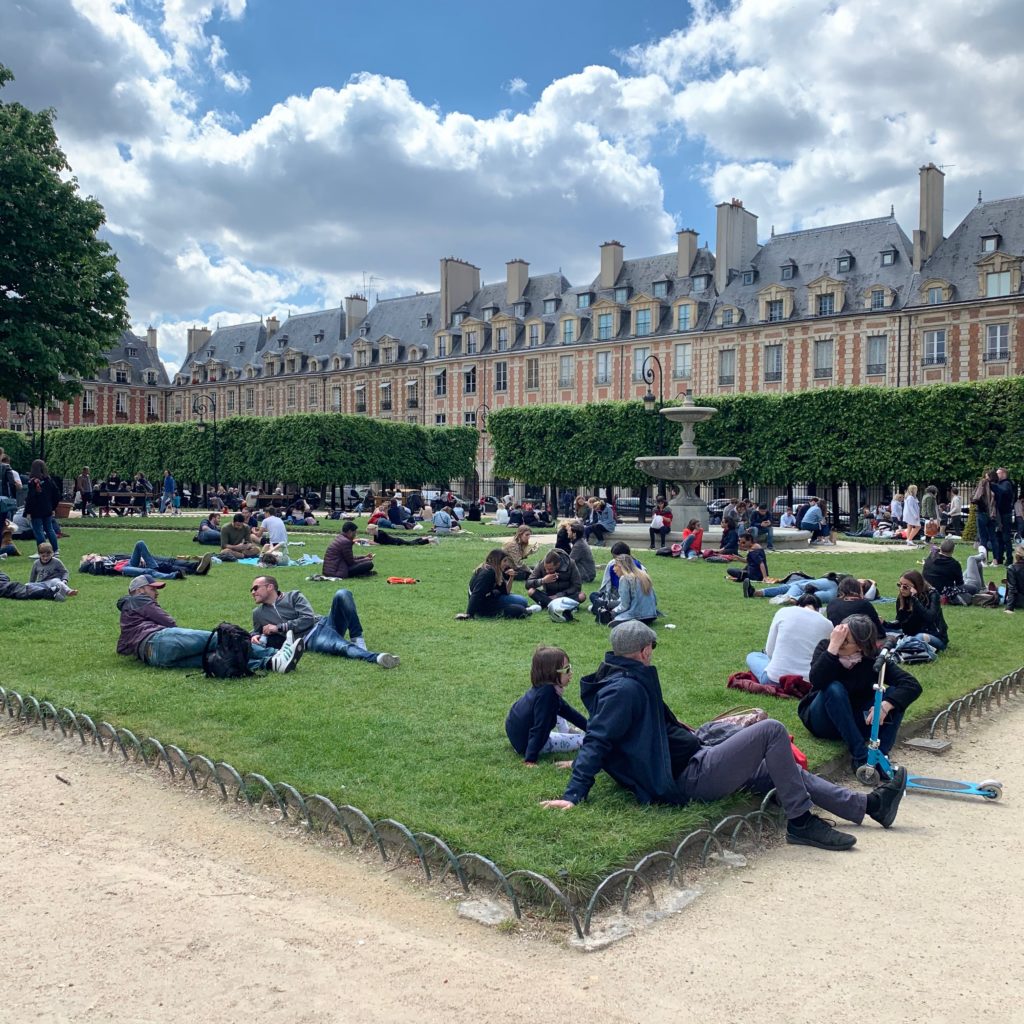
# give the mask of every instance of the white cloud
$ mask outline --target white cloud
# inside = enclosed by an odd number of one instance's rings
[[[511,95],[526,94],[527,88],[527,82],[523,79],[519,77],[514,77],[504,84],[504,89]]]
[[[785,5],[737,0],[725,8],[700,3],[689,26],[649,46],[631,49],[625,60],[637,70],[662,77],[674,90],[673,110],[689,133],[706,143],[710,157],[704,179],[714,201],[734,195],[782,228],[885,213],[893,201],[909,230],[916,220],[916,166],[929,161],[956,166],[946,179],[947,207],[964,211],[982,180],[992,195],[1018,192],[1021,163],[1016,111],[1024,101],[1024,63],[1012,29],[1020,14],[1014,0],[990,0],[965,7],[959,0],[934,0],[926,6],[911,0],[793,0]]]

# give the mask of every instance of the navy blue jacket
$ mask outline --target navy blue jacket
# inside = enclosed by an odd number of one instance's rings
[[[576,804],[586,798],[599,771],[604,770],[619,784],[631,791],[640,803],[682,804],[686,802],[677,786],[669,743],[668,730],[671,726],[677,738],[693,748],[687,752],[690,757],[702,747],[695,734],[680,723],[664,703],[657,668],[607,652],[597,672],[581,679],[581,697],[590,717],[584,742],[575,759],[571,777],[562,798]]]
[[[583,730],[587,729],[587,719],[559,696],[553,685],[544,684],[539,686],[534,686],[515,702],[508,714],[505,724],[506,733],[512,746],[527,762],[535,763],[556,724],[556,718],[560,716]]]

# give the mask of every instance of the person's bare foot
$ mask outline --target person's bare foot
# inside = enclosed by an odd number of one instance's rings
[[[67,592],[67,596],[78,596],[79,592],[77,589],[69,589]]]

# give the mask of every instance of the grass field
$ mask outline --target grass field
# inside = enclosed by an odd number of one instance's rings
[[[531,868],[584,888],[609,870],[667,842],[722,809],[703,805],[677,809],[640,806],[602,775],[587,803],[568,813],[545,811],[537,801],[560,795],[567,775],[548,764],[525,769],[503,735],[507,708],[527,688],[531,652],[540,641],[564,646],[574,666],[574,683],[567,696],[579,707],[578,677],[595,669],[607,648],[607,632],[587,616],[574,624],[556,625],[544,614],[522,621],[452,621],[465,606],[466,581],[493,542],[484,537],[443,539],[437,546],[375,548],[380,575],[351,581],[370,649],[396,651],[403,661],[396,671],[316,654],[307,654],[294,674],[221,682],[206,680],[201,673],[152,669],[114,653],[119,623],[114,601],[127,589],[126,579],[83,576],[75,571],[82,553],[130,551],[140,523],[98,528],[75,526],[61,545],[61,554],[82,594],[64,603],[0,601],[0,625],[8,650],[2,684],[183,747],[290,784],[362,808],[371,818],[390,817],[445,838],[456,850],[482,853],[506,869]],[[746,651],[762,648],[775,607],[764,601],[743,600],[739,586],[724,581],[722,566],[650,557],[649,566],[665,617],[655,658],[667,700],[683,720],[695,725],[747,700],[724,686],[729,675],[743,668]],[[1018,620],[987,609],[946,609],[952,647],[934,665],[914,667],[925,689],[910,715],[921,718],[956,696],[1021,665]],[[210,628],[222,619],[250,625],[252,567],[225,565],[166,587],[160,601],[183,626]],[[897,576],[922,556],[917,551],[847,554],[801,551],[769,558],[776,576],[797,568],[816,574],[833,569],[879,578],[884,593],[893,594]],[[796,702],[759,700],[787,724],[813,763],[821,764],[840,753],[839,746],[810,738],[796,717]],[[319,612],[327,611],[335,585],[306,582],[309,567],[277,570],[282,589],[302,588]],[[188,534],[177,530],[145,537],[158,554],[198,553]],[[27,580],[31,562],[26,556],[1,563],[13,579]],[[305,550],[322,555],[330,537],[309,533]],[[418,586],[387,586],[387,575],[416,576]]]

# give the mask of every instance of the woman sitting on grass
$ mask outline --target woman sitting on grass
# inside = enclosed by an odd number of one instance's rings
[[[1012,614],[1016,609],[1024,609],[1024,545],[1016,545],[1013,550],[1014,562],[1007,568],[1005,606],[1004,612]]]
[[[940,593],[925,581],[921,573],[915,569],[906,572],[899,577],[895,622],[883,622],[886,631],[901,631],[907,637],[916,637],[941,652],[948,646],[947,628],[942,611]]]
[[[529,603],[525,597],[510,592],[515,578],[515,571],[503,550],[497,548],[490,551],[482,564],[475,569],[469,584],[469,598],[466,612],[456,616],[456,620],[465,620],[477,617],[491,617],[522,618],[528,615]]]
[[[531,543],[532,531],[528,526],[519,526],[512,537],[505,541],[502,546],[502,550],[514,574],[514,579],[526,580],[532,572],[532,567],[526,563],[526,558],[536,551],[536,544]]]
[[[613,572],[618,578],[618,592],[619,602],[612,610],[613,617],[610,623],[612,627],[629,620],[638,620],[649,626],[655,622],[658,616],[657,602],[650,577],[643,568],[638,568],[630,554],[617,555],[612,566]]]
[[[694,518],[689,521],[682,533],[682,557],[689,559],[696,559],[702,556],[703,529],[699,519]]]
[[[583,743],[588,720],[564,700],[563,696],[569,682],[572,670],[568,655],[558,647],[538,646],[533,655],[531,670],[531,687],[511,708],[505,722],[506,733],[512,746],[528,766],[536,767],[539,756],[551,753],[571,753],[577,751]],[[568,768],[572,766],[572,761],[554,762],[557,767]]]

